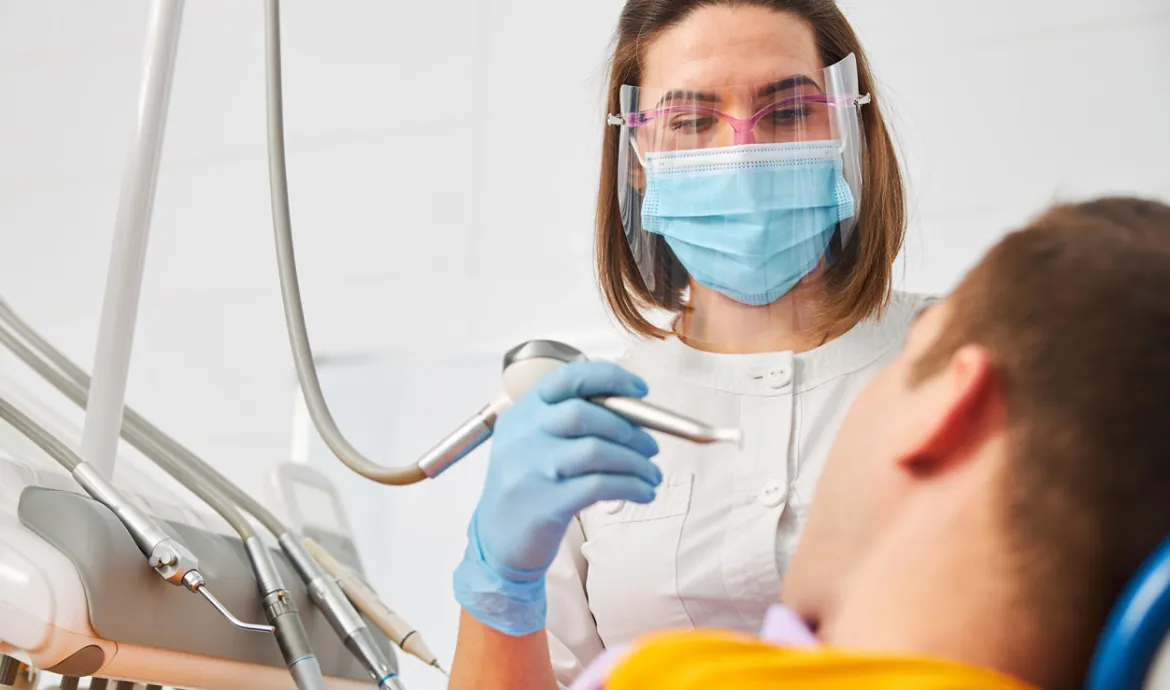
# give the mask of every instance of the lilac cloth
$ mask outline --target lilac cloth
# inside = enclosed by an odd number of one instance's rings
[[[811,647],[817,645],[817,641],[799,616],[789,609],[780,605],[772,605],[767,612],[759,636],[761,640],[778,646],[793,647]],[[604,690],[605,680],[614,667],[623,659],[630,650],[630,645],[622,645],[605,651],[590,664],[570,687],[570,690]]]

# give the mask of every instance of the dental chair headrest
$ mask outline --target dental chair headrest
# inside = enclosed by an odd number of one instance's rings
[[[1170,539],[1167,539],[1144,564],[1131,581],[1115,606],[1099,640],[1086,685],[1087,690],[1170,690]]]

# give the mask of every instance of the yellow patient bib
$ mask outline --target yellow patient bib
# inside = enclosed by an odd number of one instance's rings
[[[948,661],[858,654],[824,648],[814,649],[788,649],[727,633],[693,631],[653,636],[644,639],[611,673],[605,682],[605,690],[810,690],[1036,690],[1031,686],[997,673]]]

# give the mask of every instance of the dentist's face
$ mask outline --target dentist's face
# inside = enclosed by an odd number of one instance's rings
[[[699,9],[657,37],[645,48],[639,110],[669,107],[680,110],[639,129],[639,144],[642,151],[692,149],[789,140],[822,140],[831,138],[824,108],[798,99],[824,94],[823,70],[812,28],[798,16],[757,6],[712,6]],[[737,132],[710,111],[745,121],[776,103],[785,103],[758,121],[754,130]],[[697,112],[689,116],[685,111],[693,106]]]

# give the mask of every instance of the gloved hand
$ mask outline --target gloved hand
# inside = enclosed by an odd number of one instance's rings
[[[652,501],[663,474],[649,459],[658,453],[658,445],[646,431],[584,398],[607,395],[642,398],[648,391],[643,381],[615,364],[603,362],[569,363],[547,376],[496,421],[485,486],[468,531],[468,547],[455,575],[456,597],[465,610],[481,622],[506,634],[525,635],[545,627],[544,575],[557,552],[571,519],[581,510],[601,500]]]

